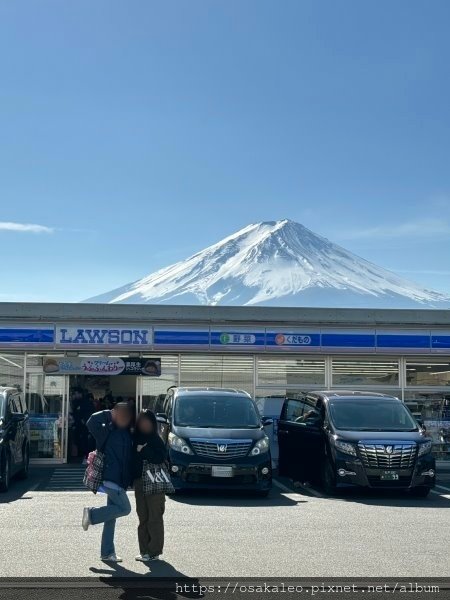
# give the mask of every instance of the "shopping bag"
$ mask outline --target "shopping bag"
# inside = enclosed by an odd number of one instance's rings
[[[96,494],[103,481],[103,474],[105,462],[105,457],[104,453],[98,450],[95,450],[89,453],[87,461],[88,463],[85,472],[83,480],[84,485],[93,492]]]
[[[159,494],[169,494],[174,493],[175,490],[170,477],[168,466],[166,463],[159,464],[154,464],[144,460],[143,464],[142,481],[142,487],[144,495]]]

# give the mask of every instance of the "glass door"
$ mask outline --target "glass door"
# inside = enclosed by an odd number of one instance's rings
[[[50,462],[65,462],[67,454],[67,430],[68,418],[67,393],[68,377],[60,376],[45,375],[40,367],[32,367],[27,370],[26,381],[26,397],[30,421],[30,458],[35,461]]]

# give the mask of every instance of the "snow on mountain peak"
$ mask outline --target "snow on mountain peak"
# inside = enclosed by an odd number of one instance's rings
[[[450,297],[421,287],[371,263],[351,253],[291,219],[251,224],[184,260],[155,272],[131,284],[89,300],[89,302],[231,305],[326,306],[390,307],[394,308],[415,306],[430,307],[450,307]]]

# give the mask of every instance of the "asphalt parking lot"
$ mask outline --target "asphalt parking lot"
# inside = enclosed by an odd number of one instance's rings
[[[426,499],[412,498],[404,494],[346,494],[338,498],[327,498],[314,488],[294,488],[288,480],[276,480],[273,490],[267,500],[241,494],[188,493],[168,499],[166,513],[166,544],[163,559],[149,567],[133,560],[138,551],[136,537],[137,520],[134,513],[118,522],[116,538],[117,551],[125,560],[114,568],[99,561],[100,527],[92,527],[85,533],[80,526],[81,511],[84,504],[99,505],[105,500],[82,489],[82,467],[69,465],[56,468],[34,468],[27,482],[15,482],[10,491],[2,497],[0,528],[2,577],[66,576],[75,577],[117,575],[126,577],[146,574],[171,577],[246,576],[264,577],[277,576],[335,577],[380,576],[450,576],[448,542],[450,535],[450,472],[442,473],[438,488]]]

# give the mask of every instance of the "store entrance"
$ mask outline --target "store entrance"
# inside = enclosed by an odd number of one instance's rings
[[[111,409],[117,402],[128,402],[135,416],[137,408],[137,387],[138,377],[126,375],[103,376],[77,375],[69,375],[68,437],[67,452],[67,462],[83,462],[89,452],[95,448],[95,442],[87,431],[86,423],[89,417],[96,411]]]

